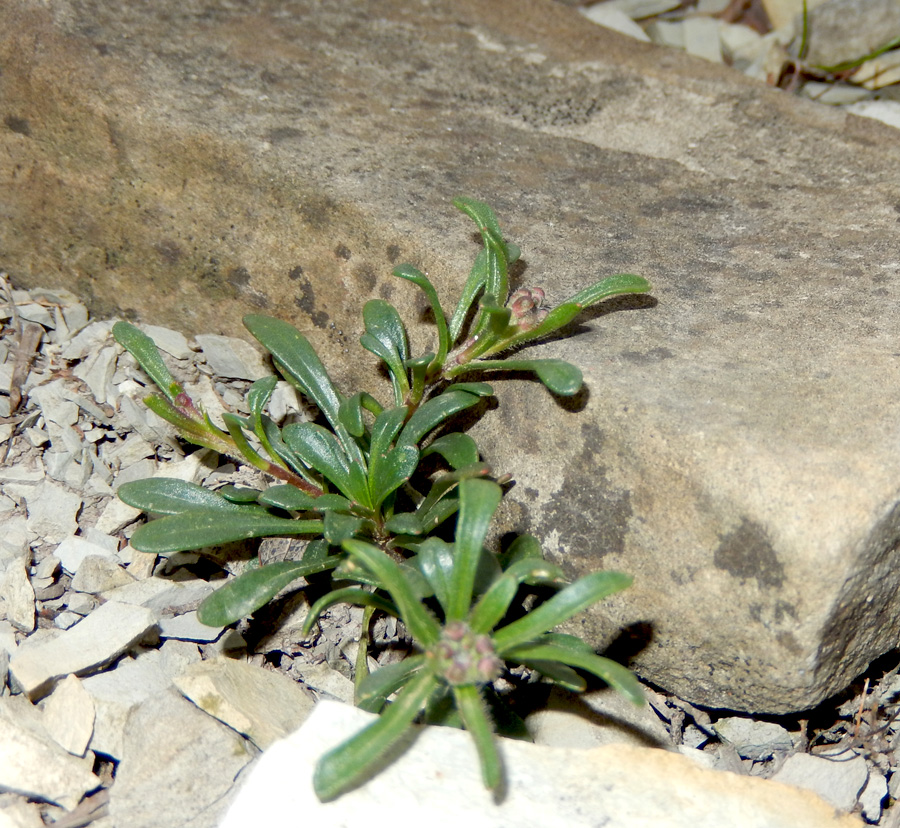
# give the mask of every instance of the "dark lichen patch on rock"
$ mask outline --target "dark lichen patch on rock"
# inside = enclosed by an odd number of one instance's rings
[[[755,579],[760,588],[781,588],[785,578],[784,568],[778,557],[764,528],[756,522],[743,518],[737,527],[720,538],[720,542],[714,553],[713,562],[716,567],[743,581]]]

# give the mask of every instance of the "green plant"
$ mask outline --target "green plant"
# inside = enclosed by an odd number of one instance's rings
[[[173,378],[152,340],[128,322],[115,323],[113,335],[135,358],[162,393],[147,396],[146,405],[176,428],[185,440],[247,462],[280,482],[262,491],[230,486],[215,492],[179,480],[158,478],[123,484],[117,492],[124,502],[160,517],[137,529],[130,542],[136,549],[163,555],[257,537],[298,534],[312,538],[301,559],[252,567],[207,598],[198,611],[202,622],[221,627],[252,613],[297,579],[337,567],[347,559],[342,547],[349,538],[372,542],[385,552],[415,551],[459,506],[457,489],[461,481],[490,475],[472,438],[457,432],[439,434],[451,418],[493,392],[487,383],[458,381],[473,371],[531,371],[554,393],[571,396],[582,386],[581,370],[563,360],[494,358],[556,332],[574,319],[581,310],[616,294],[646,292],[651,286],[642,278],[625,273],[603,279],[551,310],[545,308],[541,289],[520,289],[509,295],[508,265],[519,257],[518,248],[504,240],[493,211],[480,202],[460,197],[453,203],[475,221],[484,241],[453,314],[447,319],[429,278],[407,264],[395,268],[395,275],[419,286],[431,304],[437,331],[435,351],[412,357],[406,330],[397,310],[384,300],[373,299],[364,305],[362,345],[382,360],[391,382],[392,400],[387,406],[365,390],[348,397],[338,391],[309,341],[289,323],[259,314],[243,319],[248,331],[268,350],[279,373],[316,405],[323,421],[290,424],[281,429],[264,412],[278,379],[272,376],[254,382],[247,395],[248,416],[223,414],[225,430],[218,428]],[[410,483],[421,462],[428,455],[442,456],[449,470],[423,481],[421,492]]]
[[[644,699],[635,677],[624,667],[598,655],[578,637],[550,632],[553,628],[598,601],[630,585],[630,577],[616,572],[594,572],[564,587],[550,599],[499,628],[523,584],[559,585],[565,582],[560,569],[542,559],[536,539],[522,535],[504,556],[498,557],[483,547],[488,526],[503,492],[493,481],[470,479],[459,484],[460,505],[454,545],[433,537],[422,543],[414,557],[401,566],[375,545],[356,539],[346,539],[342,545],[358,569],[357,579],[378,591],[349,586],[327,594],[313,606],[304,626],[308,632],[322,611],[336,602],[348,602],[385,611],[400,618],[418,645],[419,653],[369,674],[359,686],[358,705],[373,712],[381,711],[390,695],[398,694],[377,720],[321,758],[314,776],[315,791],[322,800],[332,799],[352,787],[378,766],[387,750],[398,741],[424,707],[427,720],[446,721],[453,707],[474,741],[486,787],[496,790],[502,781],[502,768],[483,694],[485,688],[500,676],[504,663],[525,665],[567,688],[583,691],[586,682],[572,667],[591,672],[639,705]]]

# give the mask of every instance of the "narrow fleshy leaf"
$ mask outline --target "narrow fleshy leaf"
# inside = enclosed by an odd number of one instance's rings
[[[480,761],[483,782],[488,789],[494,790],[501,784],[503,775],[501,762],[491,723],[477,686],[470,684],[452,687],[455,702],[465,728],[473,739]]]
[[[597,655],[585,642],[573,636],[561,635],[549,635],[539,638],[535,642],[503,651],[503,658],[520,663],[528,663],[536,660],[545,661],[555,661],[593,673],[633,703],[639,705],[644,704],[644,696],[640,684],[631,671],[610,659]]]
[[[472,465],[479,462],[479,450],[475,440],[465,433],[455,432],[440,437],[436,439],[422,451],[422,458],[435,453],[441,455],[453,469],[457,469]]]
[[[470,312],[483,288],[487,278],[487,253],[483,247],[478,253],[449,324],[449,333],[451,344],[456,345]]]
[[[229,581],[206,598],[200,605],[197,616],[201,623],[214,627],[225,627],[248,616],[270,601],[287,586],[300,578],[332,568],[341,560],[341,556],[332,556],[312,561],[284,561],[254,568]]]
[[[120,321],[113,325],[112,332],[115,340],[130,352],[147,375],[162,392],[170,402],[174,401],[176,395],[181,392],[181,388],[176,382],[166,366],[156,345],[149,336],[132,324],[124,321]]]
[[[421,544],[415,557],[411,562],[417,566],[427,580],[446,615],[450,604],[451,580],[454,562],[453,545],[434,537],[429,537]]]
[[[430,280],[422,273],[410,265],[401,265],[393,269],[394,275],[414,283],[423,290],[430,304],[437,328],[438,338],[438,350],[434,361],[437,367],[444,365],[450,346],[450,341],[447,322],[436,291]]]
[[[526,371],[535,373],[537,376],[550,391],[561,396],[572,396],[580,390],[583,384],[583,375],[578,367],[562,360],[555,359],[529,360],[511,359],[507,360],[480,360],[455,367],[447,372],[448,378],[474,371],[496,370],[509,371]]]
[[[332,606],[339,603],[346,603],[366,607],[373,607],[394,616],[398,613],[396,606],[390,601],[376,593],[368,592],[358,587],[347,587],[331,591],[317,600],[310,609],[303,623],[302,632],[304,636],[308,634],[323,612]]]
[[[440,633],[440,628],[436,620],[420,602],[410,582],[399,565],[392,560],[390,556],[373,545],[359,540],[345,540],[342,547],[355,559],[361,562],[380,582],[380,587],[389,592],[400,612],[400,616],[410,632],[420,645],[426,647],[436,642]]]
[[[429,672],[422,671],[399,693],[396,699],[376,720],[361,731],[324,755],[318,762],[313,778],[314,790],[321,801],[332,800],[354,786],[373,770],[383,765],[383,755],[400,740],[428,698],[438,686],[438,679]]]
[[[258,503],[261,492],[255,488],[235,486],[231,484],[226,485],[216,490],[217,494],[228,501],[234,504],[243,504],[245,505]]]
[[[517,663],[535,670],[552,682],[572,692],[582,692],[586,690],[587,683],[583,676],[568,666],[559,662],[535,659],[518,661]]]
[[[422,535],[424,530],[416,512],[402,512],[394,515],[385,521],[384,526],[385,530],[393,535]]]
[[[242,418],[230,413],[223,413],[222,418],[235,445],[244,459],[252,465],[261,469],[266,469],[269,464],[265,459],[261,457],[255,449],[251,446],[242,429],[245,424],[244,418]]]
[[[265,505],[279,508],[289,511],[305,511],[315,508],[319,498],[314,497],[289,484],[283,484],[270,487],[260,494],[259,502]]]
[[[307,465],[321,474],[332,483],[348,498],[370,508],[365,468],[349,460],[337,438],[331,431],[314,423],[307,422],[290,424],[283,429],[283,438],[290,449]]]
[[[527,534],[522,534],[515,538],[506,550],[500,553],[498,557],[501,567],[505,570],[516,562],[527,559],[532,559],[543,560],[543,554],[540,542],[534,536]]]
[[[421,670],[425,662],[425,657],[420,654],[407,657],[400,661],[381,667],[374,672],[368,674],[358,686],[356,696],[356,706],[369,712],[377,713],[381,711],[388,697],[397,691],[406,684]]]
[[[506,651],[529,642],[567,620],[598,601],[628,587],[632,581],[631,577],[621,573],[609,571],[602,571],[589,574],[565,588],[522,618],[517,620],[497,631],[494,635],[494,644],[499,655],[503,658]]]
[[[408,369],[410,377],[410,388],[408,396],[405,402],[410,405],[417,405],[421,400],[425,390],[426,381],[428,377],[428,370],[435,358],[435,353],[429,352],[418,357],[406,361],[404,366]]]
[[[605,278],[591,285],[570,298],[567,302],[577,304],[585,308],[616,295],[645,293],[653,289],[651,283],[643,277],[631,274],[617,274]]]
[[[480,397],[487,397],[493,395],[493,389],[491,385],[484,382],[458,382],[453,384],[453,390],[458,391],[464,391]]]
[[[164,555],[176,552],[229,543],[255,537],[287,535],[321,534],[323,526],[320,520],[291,520],[251,511],[245,507],[238,511],[212,509],[191,511],[158,519],[139,527],[132,536],[131,545],[140,551]]]
[[[298,330],[288,323],[269,316],[252,314],[244,317],[243,321],[246,328],[271,354],[284,371],[286,378],[297,384],[302,392],[311,399],[335,429],[339,427],[338,411],[342,398],[332,382],[324,366],[310,343]]]
[[[403,400],[409,387],[409,382],[402,362],[397,354],[369,333],[362,334],[359,340],[362,347],[377,356],[386,365],[393,388],[395,405],[399,405]]]
[[[452,388],[428,400],[419,407],[406,423],[398,439],[398,445],[418,445],[424,437],[454,415],[477,404],[480,398],[467,392],[454,390]]]
[[[144,398],[145,405],[151,410],[176,428],[182,438],[196,445],[211,449],[220,453],[239,458],[239,452],[230,437],[213,426],[207,425],[205,421],[191,418],[185,415],[177,409],[166,399],[158,395],[151,395]]]
[[[379,402],[370,394],[366,392],[359,392],[349,398],[344,400],[339,407],[339,418],[345,429],[354,437],[359,438],[364,435],[366,428],[362,411],[366,410],[377,416],[382,412],[383,408]]]
[[[487,480],[469,479],[461,482],[459,488],[460,507],[457,522],[454,553],[454,565],[451,578],[449,604],[446,615],[448,622],[461,621],[467,616],[470,609],[476,577],[482,555],[484,541],[490,522],[502,496],[502,490],[496,483]]]
[[[408,413],[408,409],[405,405],[382,411],[376,419],[372,427],[370,446],[370,466],[375,465],[379,459],[386,455],[392,443],[402,427]]]
[[[373,454],[369,481],[370,489],[370,499],[373,509],[380,509],[386,498],[411,478],[419,463],[419,450],[414,446],[398,446],[388,451],[385,455],[378,455],[377,463]]]
[[[227,500],[219,495],[201,486],[178,479],[161,477],[123,483],[117,491],[118,498],[130,506],[157,515],[174,515],[190,511],[214,509],[224,511],[239,511],[244,514],[243,507]]]
[[[247,393],[247,403],[252,416],[258,417],[262,414],[272,395],[278,382],[277,377],[273,375],[259,379],[252,383]]]
[[[502,576],[494,581],[472,610],[469,619],[469,625],[475,633],[484,634],[491,632],[504,617],[517,593],[522,583],[537,584],[565,584],[564,574],[558,566],[536,558],[527,558],[511,565]]]
[[[330,545],[340,545],[343,541],[352,537],[358,533],[366,523],[365,519],[353,515],[349,515],[334,511],[325,511],[323,521],[324,525],[323,534]]]
[[[479,305],[479,314],[476,321],[471,345],[466,348],[461,356],[465,364],[477,359],[487,352],[502,348],[516,329],[510,325],[512,314],[510,309],[499,304],[494,294],[486,293],[482,298]],[[446,375],[451,376],[449,370]]]
[[[401,319],[395,308],[384,300],[374,299],[365,304],[363,314],[366,332],[360,339],[362,346],[378,356],[387,366],[394,389],[396,404],[400,404],[410,389],[404,363],[409,357],[406,332]]]

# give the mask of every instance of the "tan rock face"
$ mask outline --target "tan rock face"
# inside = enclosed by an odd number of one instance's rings
[[[408,261],[430,272],[443,296],[456,296],[476,250],[469,225],[448,204],[462,192],[490,201],[524,254],[519,284],[544,287],[552,304],[604,274],[638,272],[655,282],[654,300],[619,300],[589,315],[574,337],[541,347],[584,366],[588,391],[564,406],[531,383],[497,384],[500,408],[475,428],[489,460],[518,479],[506,508],[507,528],[535,531],[573,575],[604,566],[634,573],[635,585],[578,624],[599,646],[617,636],[641,673],[698,704],[780,713],[810,707],[843,685],[897,639],[897,412],[900,366],[896,357],[898,142],[889,128],[795,99],[720,69],[589,26],[573,11],[547,1],[436,0],[426,5],[390,0],[377,4],[261,1],[236,10],[205,2],[122,5],[90,0],[11,0],[0,7],[0,262],[19,285],[64,285],[92,302],[94,313],[119,313],[193,332],[238,334],[241,314],[264,311],[292,320],[311,337],[340,384],[372,375],[373,362],[355,350],[363,301],[381,295],[419,319],[422,305],[413,288],[389,277],[391,264]]]

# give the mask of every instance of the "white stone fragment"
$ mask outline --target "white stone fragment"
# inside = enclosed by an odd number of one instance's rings
[[[683,50],[684,48],[684,31],[681,21],[674,21],[655,20],[646,26],[646,33],[651,41],[660,45]]]
[[[31,467],[22,466],[18,465],[4,466],[0,467],[0,483],[31,484],[36,484],[43,480],[45,476],[43,465]]]
[[[203,710],[244,735],[264,750],[277,740],[287,736],[304,722],[314,706],[314,700],[305,693],[299,684],[281,674],[228,658],[219,658],[193,664],[183,673],[175,678],[174,683],[183,694]]]
[[[900,129],[900,101],[890,100],[871,100],[858,102],[845,107],[847,111],[860,116],[875,119],[896,128]]]
[[[661,748],[671,748],[671,741],[665,726],[649,705],[638,707],[610,688],[583,694],[571,693],[560,688],[552,688],[546,704],[526,718],[526,724],[535,743],[553,747],[588,748],[618,742],[647,746],[654,745]]]
[[[210,367],[218,376],[251,380],[257,380],[271,373],[266,369],[261,355],[253,346],[241,339],[213,334],[195,336]]]
[[[349,704],[353,704],[355,689],[353,682],[335,670],[325,663],[312,665],[295,662],[291,668],[291,673],[301,679],[303,683],[325,697]]]
[[[640,826],[674,828],[764,828],[859,828],[857,819],[840,813],[814,795],[753,777],[704,770],[675,752],[617,743],[587,750],[551,748],[505,739],[497,739],[507,778],[503,797],[496,800],[484,786],[470,734],[451,728],[421,728],[413,742],[373,778],[330,803],[319,802],[312,788],[313,769],[321,755],[375,720],[374,716],[351,706],[322,701],[299,731],[268,749],[253,768],[219,828],[245,828],[249,825],[289,825],[302,813],[304,824],[338,826],[389,825],[393,828],[457,828],[461,825],[494,828],[517,825],[553,828],[634,828]]]
[[[877,824],[881,818],[883,805],[888,793],[888,785],[884,774],[875,769],[870,771],[866,786],[859,798],[859,803],[863,818],[869,823]]]
[[[45,480],[24,496],[27,506],[29,530],[51,543],[57,543],[74,533],[77,527],[76,516],[82,504],[82,499],[53,482]]]
[[[636,39],[644,41],[651,40],[647,35],[625,10],[617,7],[611,2],[603,2],[580,10],[583,15],[593,22],[604,27]]]
[[[159,620],[160,637],[166,639],[175,639],[187,641],[208,642],[216,640],[222,633],[223,627],[210,627],[203,624],[197,619],[197,612],[193,611],[170,617],[164,617]]]
[[[722,56],[719,35],[719,22],[711,17],[693,16],[687,18],[683,21],[684,41],[684,48],[687,53],[715,63],[722,63]]]
[[[159,828],[163,826],[213,826],[218,824],[230,802],[234,780],[251,758],[251,745],[234,731],[200,710],[185,699],[174,688],[150,698],[130,714],[125,727],[122,756],[110,798],[110,815],[115,825],[131,828]],[[266,824],[255,818],[243,826]]]
[[[71,589],[75,591],[95,595],[133,582],[134,578],[113,560],[103,555],[88,555],[82,561],[71,582]]]
[[[73,374],[85,382],[97,402],[103,404],[113,397],[111,386],[118,355],[115,347],[110,346],[101,349],[97,352],[89,356],[73,370]]]
[[[6,570],[0,582],[0,598],[4,602],[6,618],[14,626],[21,631],[29,633],[34,629],[35,621],[35,595],[28,574],[24,559],[7,564]]]
[[[62,357],[67,360],[81,360],[90,354],[95,353],[109,341],[111,329],[114,323],[113,321],[97,321],[91,323],[70,340],[62,352]]]
[[[133,522],[142,514],[141,510],[129,506],[117,498],[111,498],[104,508],[95,526],[101,532],[112,534],[119,531],[127,525]]]
[[[742,717],[727,717],[715,722],[714,729],[719,737],[733,746],[739,755],[743,758],[759,761],[769,758],[777,753],[783,754],[793,749],[794,745],[790,732],[775,723],[754,720]]]
[[[66,607],[69,612],[74,614],[83,616],[94,609],[98,602],[88,594],[75,592],[67,597]]]
[[[17,649],[15,630],[9,622],[4,620],[0,622],[0,652],[5,652],[11,656]]]
[[[152,325],[141,326],[144,333],[150,337],[159,349],[178,359],[189,359],[194,353],[190,347],[186,337],[181,332],[163,327]]]
[[[45,824],[42,818],[37,804],[29,802],[27,798],[11,794],[0,794],[0,828],[44,828]]]
[[[93,730],[95,714],[93,701],[76,676],[69,675],[59,683],[43,705],[43,723],[49,735],[69,753],[80,757],[85,755]]]
[[[29,797],[57,803],[68,810],[72,810],[84,794],[98,787],[101,780],[91,772],[91,762],[70,755],[48,737],[25,724],[22,719],[23,709],[14,698],[0,697],[0,730],[4,736],[0,740],[0,790],[16,792]]]
[[[607,6],[620,10],[633,20],[637,20],[658,15],[678,7],[680,3],[676,0],[609,0],[605,2],[595,3],[580,11],[588,17],[599,7]]]
[[[849,760],[834,761],[828,758],[802,753],[797,753],[787,758],[781,768],[772,778],[776,781],[813,791],[841,811],[848,812],[854,807],[867,782],[868,772],[865,759],[859,755]]]
[[[73,535],[64,539],[57,547],[54,553],[65,571],[73,576],[77,572],[82,562],[89,556],[103,556],[111,560],[115,557],[115,553],[102,546],[90,541],[85,537]]]
[[[26,649],[20,648],[10,662],[10,674],[30,699],[42,697],[49,689],[54,680],[69,673],[84,674],[110,661],[125,651],[154,627],[155,621],[153,613],[142,607],[110,601],[101,606],[74,626],[54,639]]]

